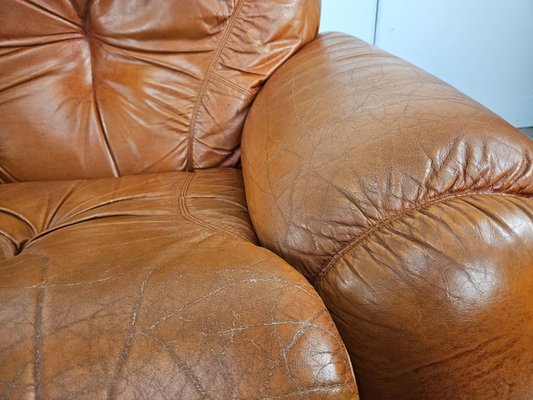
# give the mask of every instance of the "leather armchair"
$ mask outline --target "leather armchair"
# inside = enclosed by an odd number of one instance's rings
[[[338,33],[318,36],[319,0],[272,1],[166,0],[5,0],[0,3],[0,309],[0,398],[355,399],[530,399],[533,393],[533,143],[493,113],[430,75],[359,40]]]

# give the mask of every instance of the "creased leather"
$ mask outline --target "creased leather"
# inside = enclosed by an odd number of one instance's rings
[[[0,164],[0,182],[90,178],[196,169],[237,165],[242,126],[250,104],[263,83],[275,69],[303,45],[315,37],[319,19],[319,0],[266,1],[254,0],[150,0],[104,0],[82,1],[52,0],[1,0],[0,5]]]
[[[250,216],[261,244],[277,253],[313,282],[334,317],[351,355],[362,399],[530,399],[533,395],[533,250],[533,142],[500,118],[450,86],[410,64],[354,38],[340,34],[325,34],[304,48],[273,74],[255,101],[245,125],[242,145],[244,178]]]
[[[385,224],[360,240],[338,259],[321,281],[318,290],[330,310],[350,352],[363,399],[504,399],[525,400],[533,397],[533,262],[533,200],[509,195],[471,194],[455,197],[420,208]]]
[[[357,394],[348,355],[332,321],[320,298],[300,274],[274,254],[255,245],[255,237],[247,213],[240,171],[233,169],[212,169],[193,173],[181,172],[84,181],[38,182],[11,184],[0,186],[0,313],[0,397],[12,399],[96,398],[255,399],[354,399]]]

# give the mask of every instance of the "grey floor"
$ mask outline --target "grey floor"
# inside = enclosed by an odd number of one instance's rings
[[[533,140],[533,127],[528,127],[530,128],[520,128],[521,132],[522,131],[527,135]]]

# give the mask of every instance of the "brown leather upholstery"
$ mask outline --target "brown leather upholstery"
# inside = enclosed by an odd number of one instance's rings
[[[275,251],[312,281],[331,312],[350,353],[362,399],[533,399],[533,143],[511,126],[480,105],[430,75],[401,60],[345,35],[333,34],[318,38],[281,67],[263,88],[248,117],[243,138],[243,171],[250,214],[261,244]]]
[[[319,0],[264,1],[259,0],[61,0],[1,0],[0,12],[0,182],[101,177],[235,165],[238,161],[241,130],[249,106],[264,80],[285,60],[301,46],[315,37],[319,18]]]
[[[455,399],[530,400],[533,396],[533,148],[529,140],[485,108],[425,72],[353,38],[338,34],[316,38],[320,0],[0,0],[0,399],[220,399],[355,400],[359,384],[362,400]],[[247,117],[243,143],[244,180],[238,166],[242,124]],[[249,106],[260,90],[249,116]]]
[[[2,262],[0,266],[0,398],[99,398],[252,399],[265,398],[354,399],[356,390],[348,357],[329,315],[319,297],[301,275],[274,254],[255,245],[255,237],[247,213],[240,171],[233,169],[213,169],[194,173],[182,172],[85,181],[0,185]]]

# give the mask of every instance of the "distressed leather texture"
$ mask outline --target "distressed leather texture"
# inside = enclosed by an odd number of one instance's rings
[[[282,259],[255,244],[255,236],[248,217],[240,172],[235,169],[212,169],[193,173],[182,172],[80,181],[0,185],[0,260],[0,397],[8,399],[35,398],[66,398],[285,399],[354,399],[356,394],[352,370],[343,344],[324,305],[309,283]]]
[[[238,163],[241,131],[248,108],[266,78],[300,47],[315,37],[319,18],[319,0],[149,0],[1,0],[0,8],[0,182],[77,179],[234,166]]]
[[[422,70],[342,33],[317,36],[320,0],[0,0],[0,399],[218,399],[403,400],[434,399],[531,400],[533,389],[533,143],[492,112]]]
[[[487,109],[436,78],[399,59],[344,34],[328,34],[318,38],[283,65],[265,85],[251,109],[245,127],[242,146],[244,179],[250,216],[261,244],[283,257],[311,281],[329,309],[348,348],[362,399],[533,399],[533,145],[529,139]]]

